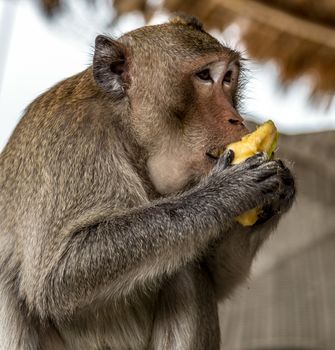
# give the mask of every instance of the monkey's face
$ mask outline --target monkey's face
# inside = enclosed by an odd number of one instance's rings
[[[198,23],[177,21],[167,24],[141,28],[124,36],[117,42],[102,36],[97,37],[93,71],[97,83],[115,99],[127,105],[129,112],[129,123],[138,144],[146,150],[148,173],[157,191],[163,194],[179,191],[191,181],[207,174],[216,162],[226,145],[239,139],[248,132],[237,111],[238,93],[240,78],[240,57],[238,53],[227,48],[201,29]]]
[[[239,74],[239,60],[235,58],[231,59],[225,55],[218,55],[199,62],[184,79],[183,88],[175,97],[177,101],[180,93],[187,100],[183,103],[179,103],[178,107],[172,103],[164,108],[171,113],[167,116],[171,121],[177,120],[160,127],[166,132],[156,137],[157,142],[152,149],[148,162],[148,169],[152,180],[159,192],[164,193],[174,192],[187,184],[192,178],[201,176],[208,173],[224,150],[226,145],[239,139],[248,132],[234,106],[234,93],[236,92]],[[172,111],[168,108],[172,105],[176,107]]]

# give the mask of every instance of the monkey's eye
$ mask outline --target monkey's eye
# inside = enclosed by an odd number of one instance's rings
[[[224,77],[223,82],[225,84],[229,85],[232,81],[232,77],[233,73],[232,70],[228,70],[230,71],[227,71]]]
[[[206,69],[205,69],[197,73],[196,72],[196,76],[202,80],[207,81],[212,81],[212,78],[210,74],[210,70],[208,68]]]

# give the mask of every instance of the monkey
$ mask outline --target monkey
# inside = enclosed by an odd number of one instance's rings
[[[295,196],[294,176],[282,160],[272,160],[261,152],[237,165],[232,165],[233,152],[226,151],[222,157],[216,156],[218,150],[224,151],[228,144],[249,133],[238,111],[241,82],[241,56],[212,37],[195,18],[177,16],[167,23],[139,28],[116,39],[103,35],[96,36],[92,66],[59,83],[41,95],[28,106],[0,156],[0,350],[63,350],[220,349],[220,337],[217,304],[224,300],[247,278],[253,258],[280,218],[291,206]],[[262,216],[253,227],[243,227],[233,219],[253,207],[264,207]]]

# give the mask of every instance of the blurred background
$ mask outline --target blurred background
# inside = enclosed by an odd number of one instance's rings
[[[91,62],[95,35],[105,33],[118,37],[125,32],[143,25],[165,22],[172,12],[182,12],[197,16],[204,24],[206,29],[229,46],[242,52],[247,61],[248,78],[242,114],[251,126],[269,119],[274,120],[281,134],[278,154],[291,163],[297,177],[298,195],[293,208],[282,221],[255,261],[250,281],[238,290],[229,301],[220,306],[220,316],[223,350],[335,349],[335,193],[335,0],[108,0],[0,0],[0,151],[5,144],[27,105],[35,98],[57,82],[86,68]]]

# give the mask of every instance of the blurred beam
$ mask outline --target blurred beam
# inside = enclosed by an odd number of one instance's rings
[[[333,49],[335,48],[335,30],[331,28],[306,20],[302,19],[280,10],[264,4],[249,0],[212,0],[212,2],[218,6],[221,6],[239,14],[244,17],[248,17],[261,23],[267,24],[283,32],[287,32],[303,39],[315,42],[316,44],[320,44]]]

